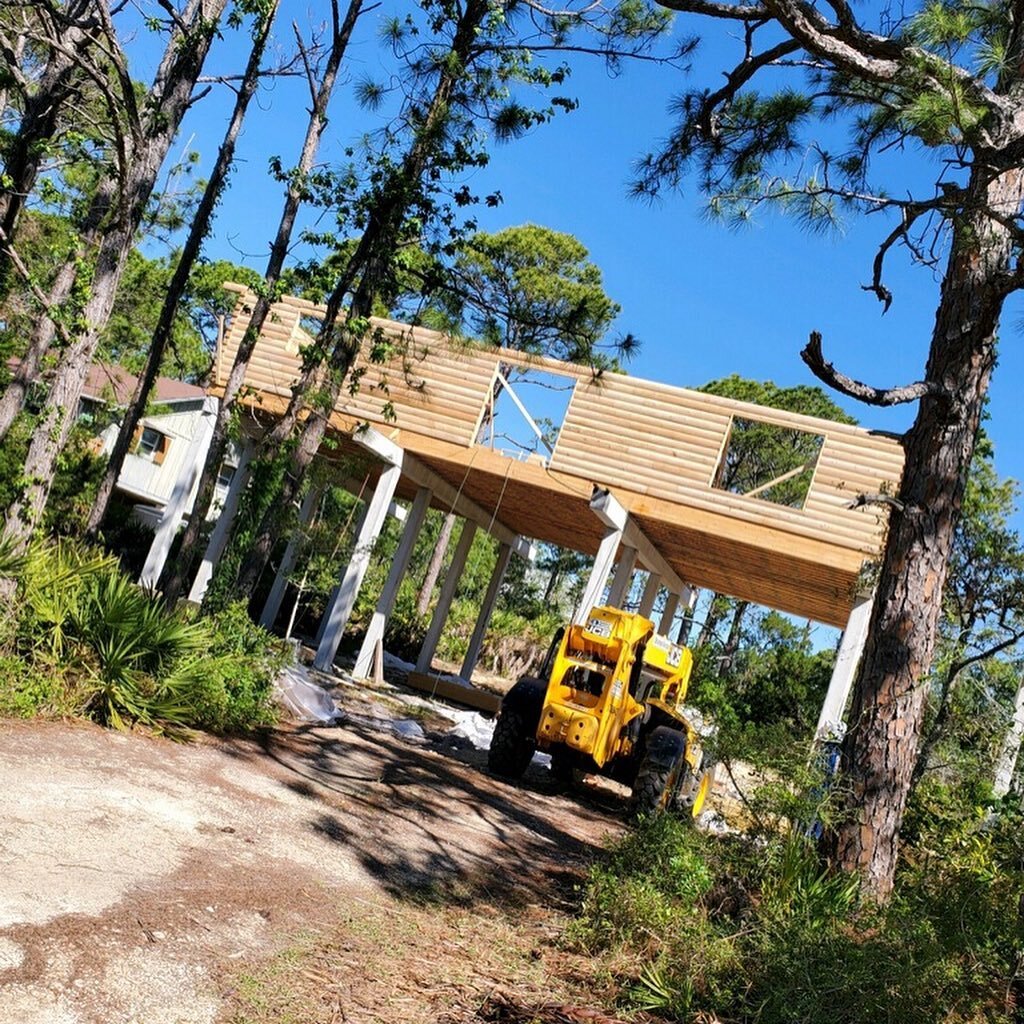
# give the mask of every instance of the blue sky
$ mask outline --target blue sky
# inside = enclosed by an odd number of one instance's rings
[[[580,109],[534,131],[528,138],[494,148],[490,166],[469,182],[476,191],[500,188],[505,201],[497,210],[480,212],[481,227],[492,230],[529,221],[576,234],[604,273],[606,290],[623,308],[617,328],[637,335],[643,348],[627,369],[635,374],[680,385],[695,385],[733,373],[787,385],[816,382],[798,357],[811,329],[822,331],[826,356],[843,372],[881,387],[910,382],[922,375],[939,285],[931,270],[910,267],[903,253],[893,252],[886,280],[896,299],[884,317],[877,299],[859,287],[868,280],[875,249],[890,227],[878,216],[851,221],[842,235],[809,235],[782,217],[767,214],[739,232],[705,219],[702,195],[691,185],[650,205],[626,198],[632,163],[670,130],[669,101],[674,94],[698,84],[716,87],[737,43],[725,35],[704,41],[689,75],[670,68],[634,64],[612,79],[598,61],[578,60],[564,92],[580,99]],[[280,209],[280,187],[267,177],[267,157],[279,154],[286,165],[294,164],[305,120],[302,84],[292,79],[265,90],[250,114],[230,192],[222,204],[206,254],[261,267]],[[995,441],[1000,474],[1024,479],[1024,402],[1017,396],[1024,377],[1020,301],[1010,301],[1004,317],[1000,361],[993,383],[989,430]],[[364,74],[375,75],[385,57],[374,35],[380,11],[365,18],[349,53],[348,76],[333,109],[325,158],[336,154],[370,122],[351,103],[351,84]],[[201,154],[200,173],[213,160],[232,98],[221,88],[195,107],[180,142]],[[913,406],[881,411],[839,399],[866,426],[901,431],[911,422]],[[322,17],[324,6],[286,3],[276,34],[289,47],[292,18],[305,28]],[[228,38],[214,50],[211,67],[221,71],[239,71],[245,57],[239,40]],[[903,176],[890,181],[922,180],[933,171],[923,156],[902,155]],[[140,37],[137,71],[143,76],[154,56]]]

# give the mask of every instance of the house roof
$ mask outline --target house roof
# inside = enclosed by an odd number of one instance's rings
[[[109,401],[118,406],[127,404],[130,400],[139,378],[123,367],[113,364],[96,362],[90,366],[83,389],[84,396],[98,400]],[[174,403],[202,399],[207,394],[204,388],[160,375],[156,380],[150,400],[160,403]],[[13,373],[19,368],[20,360],[13,356],[7,362],[8,369]]]
[[[129,402],[136,386],[139,377],[120,366],[103,363],[94,363],[89,369],[83,392],[88,397],[112,402],[117,405],[124,405]],[[170,403],[201,399],[207,394],[204,388],[161,376],[156,380],[150,400],[162,403]]]

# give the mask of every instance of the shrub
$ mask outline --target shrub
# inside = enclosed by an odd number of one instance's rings
[[[273,722],[271,689],[274,677],[291,654],[286,646],[250,622],[242,605],[234,605],[208,620],[194,620],[185,612],[168,610],[160,599],[138,587],[120,571],[116,558],[81,544],[65,541],[34,545],[18,566],[20,615],[11,653],[5,656],[0,713],[22,715],[73,708],[98,722],[121,729],[136,722],[157,729],[197,727],[218,731],[239,731]]]
[[[612,848],[605,863],[593,869],[569,940],[589,952],[610,955],[621,1001],[677,1019],[786,1024],[827,1020],[836,1024],[959,1024],[1014,1021],[1011,999],[1024,941],[1018,903],[1024,880],[1024,829],[1017,809],[992,820],[984,808],[953,810],[945,803],[938,810],[917,808],[911,845],[906,849],[893,900],[885,910],[859,905],[856,881],[826,872],[811,841],[773,815],[774,828],[752,836],[713,837],[667,817],[651,820]]]
[[[238,732],[274,723],[277,714],[271,697],[274,678],[292,659],[291,647],[254,623],[249,617],[244,602],[235,602],[209,617],[211,657],[202,665],[205,675],[204,701],[196,710],[194,725],[217,732]]]

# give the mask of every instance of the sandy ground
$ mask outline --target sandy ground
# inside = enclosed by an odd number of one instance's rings
[[[522,786],[510,786],[486,775],[482,753],[433,731],[427,715],[425,739],[395,734],[380,708],[353,704],[343,727],[279,729],[257,741],[179,743],[74,724],[0,723],[0,1024],[213,1024],[218,1021],[416,1021],[462,1019],[497,986],[510,982],[544,986],[551,918],[571,903],[583,868],[621,824],[621,802],[606,794],[568,796],[557,791],[546,772],[533,767]]]

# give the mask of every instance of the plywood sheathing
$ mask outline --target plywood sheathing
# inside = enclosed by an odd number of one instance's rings
[[[593,485],[610,488],[677,573],[697,585],[835,625],[845,624],[862,566],[879,555],[884,539],[888,513],[885,505],[850,506],[859,494],[894,492],[902,472],[903,452],[897,441],[859,428],[612,373],[593,374],[588,368],[514,352],[454,345],[439,333],[379,319],[375,324],[395,340],[395,354],[383,364],[372,364],[365,348],[357,363],[359,390],[341,395],[330,424],[341,438],[366,421],[376,426],[484,509],[497,510],[500,521],[523,536],[594,554],[603,531],[588,505]],[[712,487],[734,417],[820,434],[823,442],[803,509],[794,509]],[[521,461],[475,443],[500,367],[510,364],[564,375],[576,383],[553,454],[546,462],[536,457]],[[256,347],[246,381],[258,394],[247,399],[268,416],[281,414],[300,366],[300,348],[311,340],[300,319],[322,315],[322,309],[302,299],[286,298],[277,303]],[[219,384],[226,378],[255,296],[234,285],[239,299],[216,358]]]

